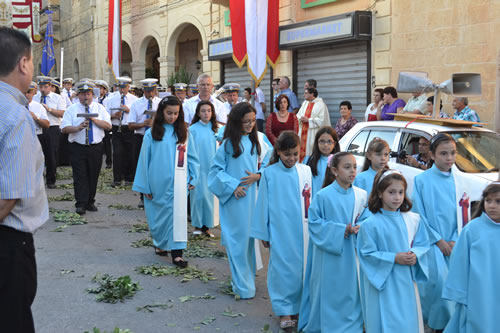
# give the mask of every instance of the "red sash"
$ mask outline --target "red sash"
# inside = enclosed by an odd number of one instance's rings
[[[301,137],[301,145],[300,150],[299,161],[302,162],[305,157],[306,151],[307,135],[309,126],[309,122],[303,122],[302,124]],[[314,104],[314,102],[309,102],[304,116],[309,119],[310,119],[312,111]]]

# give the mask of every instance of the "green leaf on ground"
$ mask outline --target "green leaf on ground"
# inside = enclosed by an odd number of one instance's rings
[[[190,281],[194,279],[198,279],[205,283],[212,280],[216,280],[213,272],[206,270],[199,269],[196,267],[189,266],[185,268],[181,268],[177,267],[161,265],[157,263],[152,265],[146,266],[140,266],[135,268],[135,271],[141,274],[150,275],[154,277],[167,275],[180,276],[182,275],[183,277],[180,282],[186,282]]]
[[[240,296],[233,291],[231,281],[231,277],[229,276],[224,282],[220,282],[220,285],[218,289],[219,292],[226,295],[232,296],[236,299],[234,300],[239,300],[240,298]]]
[[[205,317],[205,318],[201,323],[201,324],[206,325],[208,325],[212,323],[216,320],[216,318],[212,316],[207,316],[209,317]]]
[[[144,239],[143,239],[132,242],[131,247],[137,248],[146,247],[154,247],[152,238],[146,238]]]
[[[69,183],[65,184],[58,184],[56,185],[56,189],[73,189],[74,187],[73,188],[73,183]]]
[[[138,208],[137,206],[128,205],[118,204],[112,204],[107,206],[109,207],[107,208],[118,210],[143,210],[142,208]]]
[[[271,329],[270,331],[270,326],[269,324],[265,324],[263,328],[261,328],[261,332],[264,333],[272,333]]]
[[[155,311],[152,309],[159,308],[164,310],[167,309],[171,308],[175,305],[171,304],[148,304],[146,305],[141,307],[137,307],[136,310],[137,311],[142,311],[151,313]]]
[[[117,327],[115,327],[112,332],[111,330],[110,333],[133,333],[128,329],[121,329]],[[107,333],[107,331],[102,331],[99,329],[95,327],[94,327],[92,331],[93,332],[88,331],[84,331],[84,333]]]
[[[224,316],[233,318],[240,317],[240,316],[243,317],[247,316],[245,314],[240,312],[240,313],[235,312],[230,308],[232,307],[227,307],[223,313],[221,314]]]
[[[63,194],[58,196],[48,197],[48,202],[65,201],[75,201],[74,196],[71,192],[67,191]]]
[[[72,167],[58,167],[57,170],[56,176],[56,180],[72,180],[73,178]]]
[[[147,223],[139,223],[132,225],[132,226],[130,230],[127,231],[130,233],[140,233],[149,232],[149,228]]]
[[[206,244],[214,244],[201,238],[196,238],[187,242],[187,247],[184,251],[185,256],[193,258],[195,257],[202,258],[210,257],[211,258],[227,258],[225,252],[215,248],[209,246]]]
[[[65,275],[76,272],[73,270],[64,270],[64,269],[60,271],[61,276],[62,275]]]
[[[63,223],[64,224],[51,231],[56,232],[62,232],[66,228],[71,225],[80,225],[87,224],[87,220],[78,214],[71,212],[67,210],[61,210],[51,209],[48,211],[52,214],[54,222]]]
[[[94,282],[99,284],[99,286],[95,288],[89,288],[85,290],[89,293],[97,294],[96,299],[99,302],[112,303],[116,303],[119,301],[123,302],[125,299],[133,297],[137,291],[141,289],[139,283],[131,280],[130,276],[124,276],[116,278],[108,274],[101,275],[97,274],[92,280]]]
[[[206,295],[200,296],[196,296],[192,295],[184,296],[178,298],[181,302],[182,303],[193,300],[194,299],[215,299],[216,297],[208,293],[204,294]]]

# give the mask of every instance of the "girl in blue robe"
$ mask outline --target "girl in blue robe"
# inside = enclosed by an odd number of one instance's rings
[[[318,191],[322,188],[326,170],[328,157],[330,154],[334,154],[340,151],[340,148],[338,144],[338,138],[337,134],[333,128],[329,126],[326,126],[319,129],[315,136],[312,154],[304,159],[303,164],[310,166],[313,177],[312,194],[313,198]]]
[[[249,103],[239,103],[231,110],[225,130],[223,142],[217,150],[213,163],[208,176],[208,188],[219,198],[221,235],[221,244],[226,247],[232,277],[231,281],[233,292],[241,298],[247,299],[255,297],[255,283],[256,263],[254,241],[250,236],[251,215],[255,207],[257,196],[257,182],[260,178],[259,169],[259,163],[263,166],[267,164],[269,157],[260,158],[263,143],[259,138],[256,127],[256,111]]]
[[[325,187],[317,193],[309,209],[309,233],[312,250],[308,252],[308,264],[310,270],[306,275],[299,320],[299,330],[308,333],[320,332],[341,333],[363,333],[363,322],[356,265],[355,236],[359,229],[359,225],[352,225],[354,211],[359,207],[363,208],[366,202],[366,191],[352,186],[356,173],[356,160],[352,154],[345,152],[340,152],[332,156],[325,178]]]
[[[374,179],[377,172],[381,170],[387,166],[389,160],[390,152],[390,148],[388,144],[385,140],[378,138],[374,138],[368,145],[363,166],[362,171],[355,179],[354,185],[363,189],[367,192],[368,196],[371,193]]]
[[[440,330],[445,328],[453,312],[453,305],[448,301],[442,298],[442,289],[448,274],[449,257],[458,238],[456,209],[457,211],[455,185],[452,168],[455,161],[456,149],[456,144],[453,138],[448,134],[440,133],[431,139],[430,154],[434,164],[431,168],[416,176],[414,180],[413,200],[413,211],[421,215],[426,225],[431,248],[429,252],[429,277],[427,282],[419,284],[419,289],[424,320],[431,329]]]
[[[192,226],[196,228],[194,234],[203,234],[209,237],[214,237],[210,230],[214,226],[214,195],[209,191],[207,182],[208,174],[214,158],[217,146],[215,135],[218,129],[216,118],[215,109],[213,105],[210,101],[200,101],[197,106],[193,120],[189,129],[198,153],[200,162],[200,174],[198,184],[190,193],[191,220]]]
[[[190,142],[187,149],[187,163],[188,173],[186,186],[193,188],[198,184],[199,164],[196,148],[191,137],[188,137],[188,132],[184,120],[182,104],[175,96],[169,96],[160,102],[151,130],[146,131],[141,149],[133,186],[133,190],[144,194],[145,212],[157,255],[167,255],[167,250],[171,251],[173,264],[182,267],[187,267],[187,262],[182,259],[182,250],[186,248],[186,241],[174,241],[174,223],[187,223],[187,215],[185,221],[174,221],[174,181],[175,177],[177,145]]]
[[[304,269],[304,259],[303,206],[302,196],[307,194],[303,202],[307,205],[311,196],[311,187],[312,175],[309,167],[304,165],[297,165],[300,149],[300,138],[294,131],[283,131],[276,140],[270,165],[262,171],[256,208],[253,215],[250,235],[257,239],[261,239],[270,252],[267,280],[268,290],[274,314],[280,317],[280,329],[295,328],[301,300]],[[299,172],[307,173],[309,181],[301,186]],[[309,192],[303,194],[304,190]]]
[[[498,277],[500,277],[500,268],[498,255],[500,251],[500,183],[496,182],[487,186],[483,193],[483,198],[478,208],[477,217],[468,223],[462,231],[453,251],[450,262],[448,278],[444,286],[443,298],[456,302],[456,309],[444,332],[449,333],[488,332],[498,332],[498,306],[500,298],[500,288],[498,288]]]
[[[427,274],[427,265],[426,254],[429,250],[427,232],[424,224],[420,220],[420,215],[408,211],[413,207],[406,195],[407,184],[405,179],[399,171],[393,170],[381,170],[375,178],[375,186],[369,197],[369,208],[373,215],[363,222],[358,233],[357,248],[361,270],[363,288],[365,328],[367,333],[389,332],[422,333],[424,328],[415,281],[425,281]]]

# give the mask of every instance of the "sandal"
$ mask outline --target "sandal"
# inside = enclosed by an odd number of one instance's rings
[[[207,230],[202,231],[205,237],[209,238],[213,238],[216,236],[212,233],[207,229]]]
[[[186,268],[188,265],[188,261],[186,261],[181,257],[177,257],[172,259],[173,264],[180,268]],[[176,260],[177,259],[179,260]]]
[[[156,255],[161,256],[168,256],[168,251],[167,251],[154,247],[155,253]]]
[[[289,332],[295,332],[296,325],[293,320],[284,320],[280,321],[280,329],[288,333]]]

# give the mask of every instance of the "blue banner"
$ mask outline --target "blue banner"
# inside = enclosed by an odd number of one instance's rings
[[[42,67],[41,69],[42,75],[49,76],[49,74],[55,66],[55,58],[53,44],[53,34],[52,13],[54,12],[50,11],[46,11],[48,18],[47,28],[46,30],[43,50],[42,61]]]

